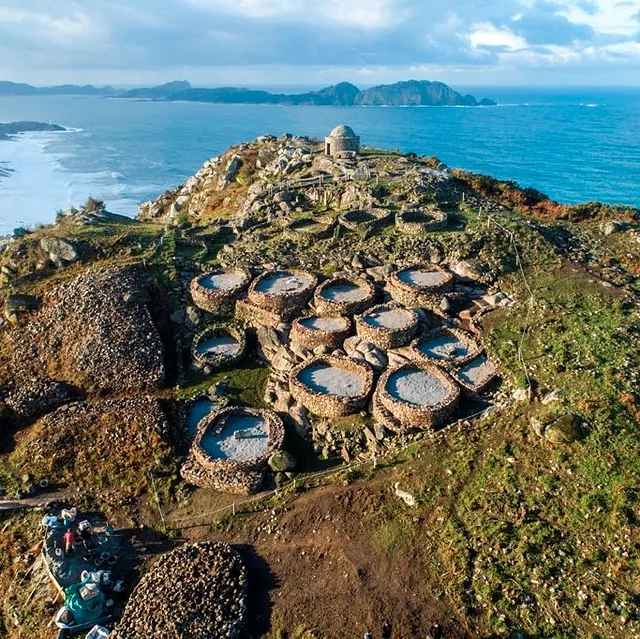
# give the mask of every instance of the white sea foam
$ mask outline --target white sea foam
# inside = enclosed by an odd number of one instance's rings
[[[0,165],[13,171],[8,176],[0,177],[0,236],[8,234],[17,226],[32,227],[39,223],[53,222],[56,211],[81,204],[91,195],[105,199],[111,211],[128,215],[136,215],[138,203],[130,197],[133,193],[124,194],[123,176],[115,177],[111,171],[96,173],[70,173],[63,168],[61,161],[70,154],[59,151],[52,152],[49,147],[60,133],[38,132],[19,135],[11,140],[0,142]]]

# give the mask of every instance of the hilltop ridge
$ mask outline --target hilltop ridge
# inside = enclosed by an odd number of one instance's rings
[[[233,542],[246,564],[249,598],[224,597],[239,624],[246,617],[249,636],[348,639],[390,618],[399,637],[426,637],[436,621],[450,639],[527,635],[544,639],[636,636],[640,631],[636,595],[639,572],[636,536],[640,448],[636,424],[640,415],[638,313],[640,294],[640,210],[592,203],[565,205],[517,184],[449,168],[436,158],[368,148],[350,127],[338,126],[325,141],[288,134],[241,142],[210,159],[185,183],[142,205],[137,220],[112,215],[98,199],[59,214],[57,222],[0,242],[0,487],[10,499],[36,489],[41,477],[60,490],[49,496],[145,536],[131,551],[131,572],[114,610],[122,631],[193,639],[174,621],[194,603],[170,593],[195,591],[209,573],[180,550],[180,574],[163,569],[172,553],[155,562],[149,557],[190,541]],[[41,512],[8,513],[0,535],[0,634],[10,639],[44,635],[57,605],[42,584],[48,576],[29,568],[42,535]],[[204,453],[205,434],[222,438],[235,410],[245,417],[267,415],[268,452],[256,451],[261,467]],[[313,391],[311,375],[334,366],[364,382],[349,398]],[[440,398],[424,384],[408,385],[418,406],[390,382],[418,369],[450,390]],[[223,618],[198,605],[209,636],[227,632]],[[240,437],[228,432],[224,449],[257,444],[245,421]],[[255,502],[221,490],[265,490]],[[377,327],[365,318],[384,311],[391,325]],[[234,584],[222,570],[206,588]],[[473,371],[494,364],[493,373],[474,378]]]

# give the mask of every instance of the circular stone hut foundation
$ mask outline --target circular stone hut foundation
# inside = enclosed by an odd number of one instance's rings
[[[394,300],[407,306],[423,306],[424,298],[452,291],[455,278],[454,274],[434,265],[414,265],[392,272],[388,281],[388,288]]]
[[[190,291],[194,302],[199,308],[216,315],[232,315],[234,310],[235,301],[245,293],[251,280],[251,276],[248,270],[240,268],[218,269],[199,276],[193,279],[190,286]]]
[[[376,391],[376,400],[405,428],[423,429],[440,426],[457,408],[460,395],[459,388],[444,371],[433,365],[423,365],[407,364],[393,370],[389,370],[381,376]]]
[[[314,294],[314,305],[319,315],[344,315],[349,316],[361,313],[374,304],[375,296],[375,289],[372,283],[362,278],[354,276],[338,276],[323,282],[316,290]]]
[[[334,350],[340,348],[345,340],[351,333],[351,323],[349,319],[342,316],[337,315],[335,316],[313,316],[298,318],[293,322],[290,334],[290,340],[310,350],[320,347],[325,347],[330,350]]]
[[[434,207],[428,208],[415,208],[405,209],[397,213],[395,219],[397,231],[409,235],[421,235],[425,233],[437,231],[442,229],[446,226],[448,217],[446,213]]]
[[[352,210],[342,214],[339,217],[340,224],[347,229],[353,231],[366,234],[391,223],[393,218],[392,212],[386,209],[376,208],[367,210]]]
[[[244,331],[230,325],[220,325],[205,329],[194,338],[192,349],[192,356],[197,366],[202,367],[209,366],[215,368],[229,365],[239,360],[243,355],[246,349],[246,339]]]
[[[498,366],[484,354],[481,354],[456,369],[451,371],[452,376],[460,385],[465,393],[472,398],[484,392],[487,388],[498,376]]]
[[[290,391],[293,397],[313,413],[325,417],[339,417],[357,413],[365,407],[374,385],[374,373],[370,366],[364,362],[357,362],[349,358],[336,356],[326,356],[307,361],[294,368],[290,375]]]
[[[210,412],[198,423],[196,435],[189,455],[181,470],[181,474],[188,482],[201,487],[211,487],[223,492],[252,493],[260,488],[264,469],[271,454],[282,448],[284,441],[284,426],[280,418],[272,411],[238,407],[229,407]]]
[[[334,219],[322,216],[324,217],[304,217],[293,220],[288,227],[288,231],[298,236],[306,237],[312,240],[320,240],[325,239],[331,236],[333,232],[336,223]]]
[[[419,324],[419,318],[416,312],[393,303],[373,307],[356,317],[356,323],[357,333],[361,338],[370,342],[380,349],[385,349],[397,348],[409,344],[417,332]]]
[[[302,310],[311,297],[314,289],[318,283],[315,275],[304,271],[293,270],[285,271],[267,271],[255,279],[250,285],[248,295],[249,301],[257,307],[278,315],[284,319],[288,319]]]
[[[441,328],[433,330],[410,344],[416,360],[425,363],[434,363],[456,368],[472,360],[481,354],[483,348],[469,335],[461,330],[449,328]]]

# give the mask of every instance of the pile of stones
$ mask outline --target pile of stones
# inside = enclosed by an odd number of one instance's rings
[[[151,390],[161,387],[165,379],[164,352],[163,345],[148,308],[148,297],[142,272],[137,266],[120,268],[91,269],[69,282],[58,286],[43,296],[40,309],[34,312],[25,326],[18,327],[9,334],[12,356],[7,372],[16,380],[26,377],[41,378],[44,372],[58,380],[74,383],[83,388],[104,392],[113,391]]]
[[[126,605],[122,619],[113,632],[114,639],[164,639],[168,637],[179,639],[236,639],[245,633],[247,618],[247,596],[248,578],[246,568],[238,552],[225,543],[200,542],[183,546],[161,557],[151,570],[145,574]]]

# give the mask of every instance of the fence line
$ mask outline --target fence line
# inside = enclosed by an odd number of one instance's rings
[[[301,478],[295,478],[282,486],[267,492],[239,502],[235,501],[231,504],[208,512],[189,517],[180,518],[169,522],[170,526],[177,523],[193,521],[205,517],[209,517],[230,510],[235,515],[240,506],[261,501],[276,495],[290,487],[297,485],[298,481],[305,482],[324,476],[337,474],[356,467],[372,463],[376,468],[378,463],[378,455],[373,458],[353,461],[322,471],[306,475]],[[437,437],[464,422],[487,413],[488,408],[473,414],[464,417],[448,425],[436,432],[429,433],[430,440]],[[386,455],[382,455],[382,459],[395,457],[415,445],[423,442],[425,440],[419,440],[410,443],[400,448],[389,451]],[[204,523],[193,527],[210,525],[208,523]]]

